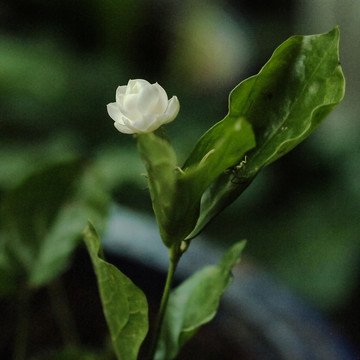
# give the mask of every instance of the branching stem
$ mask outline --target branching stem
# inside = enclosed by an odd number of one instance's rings
[[[149,355],[148,359],[151,360],[154,358],[157,346],[160,336],[162,326],[167,306],[171,289],[172,283],[176,269],[178,263],[182,253],[178,246],[170,249],[169,254],[170,261],[168,270],[167,277],[161,301],[159,310],[156,321],[152,339],[150,347]]]

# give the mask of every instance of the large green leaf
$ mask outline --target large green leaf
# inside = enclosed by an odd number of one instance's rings
[[[82,230],[90,217],[101,227],[107,215],[108,197],[97,177],[90,167],[86,167],[81,160],[72,160],[49,166],[45,169],[30,176],[19,185],[9,191],[4,197],[1,212],[1,221],[4,228],[2,242],[3,249],[0,263],[6,265],[9,275],[16,273],[15,277],[19,286],[25,283],[30,286],[37,287],[45,284],[57,276],[65,269],[74,250],[80,242]],[[0,284],[0,287],[9,288],[9,284]]]
[[[231,281],[232,277],[231,270],[240,260],[241,253],[245,245],[245,241],[234,244],[229,251],[223,256],[219,264],[215,266],[208,266],[196,273],[184,282],[171,293],[168,304],[158,347],[155,358],[157,360],[171,360],[177,355],[183,345],[196,333],[200,326],[210,321],[216,314],[219,304],[222,295]]]
[[[271,58],[257,75],[242,82],[231,92],[229,100],[229,114],[239,117],[244,117],[251,124],[255,134],[256,146],[247,153],[238,167],[233,167],[227,172],[218,177],[205,193],[202,199],[201,211],[198,223],[189,238],[196,236],[209,221],[213,217],[237,198],[246,188],[261,169],[287,153],[312,133],[326,116],[342,99],[344,95],[345,82],[339,61],[339,29],[335,28],[328,33],[308,36],[294,36],[290,38],[277,48]]]
[[[148,310],[146,297],[140,289],[127,277],[114,266],[104,260],[100,240],[93,226],[89,223],[87,227],[84,231],[84,239],[90,255],[94,268],[96,274],[105,317],[109,328],[113,345],[118,359],[121,360],[133,360],[137,359],[139,349],[148,331],[148,319],[147,314]]]

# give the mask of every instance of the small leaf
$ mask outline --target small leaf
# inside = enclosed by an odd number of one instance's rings
[[[148,309],[146,297],[143,293],[133,282],[114,266],[104,260],[100,240],[93,226],[90,222],[84,231],[84,239],[92,261],[97,278],[100,295],[103,306],[104,314],[109,328],[114,349],[119,360],[136,360],[141,345],[148,331],[148,319],[147,315]]]
[[[315,130],[321,122],[343,98],[345,85],[344,77],[339,62],[339,29],[335,28],[328,33],[308,36],[294,36],[290,38],[277,48],[271,58],[265,65],[258,74],[242,82],[231,92],[229,102],[229,114],[239,117],[243,116],[249,121],[255,133],[256,146],[247,153],[242,166],[230,173],[219,176],[203,196],[199,220],[194,230],[187,238],[195,237],[210,220],[238,197],[249,185],[261,169],[287,153],[301,142]]]
[[[170,296],[159,343],[155,358],[157,360],[172,360],[179,352],[181,347],[196,333],[200,326],[212,320],[216,313],[219,305],[220,299],[222,295],[231,281],[232,277],[231,270],[240,260],[241,253],[245,245],[245,241],[234,244],[229,251],[223,256],[220,263],[215,266],[209,266],[197,272],[173,291]]]

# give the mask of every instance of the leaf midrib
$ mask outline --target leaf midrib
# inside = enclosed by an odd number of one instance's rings
[[[330,51],[330,48],[328,48],[325,53],[326,55],[321,58],[321,60],[314,69],[314,70],[309,78],[305,83],[300,93],[292,103],[286,117],[284,117],[282,121],[280,121],[278,126],[276,126],[274,131],[271,134],[259,148],[254,152],[249,160],[253,162],[254,160],[258,155],[260,151],[267,146],[267,145],[275,136],[284,125],[289,118],[290,115],[294,107],[297,103],[301,96],[304,92],[315,75],[318,69],[323,63],[327,57]],[[302,39],[302,44],[303,46],[304,39]],[[256,82],[255,80],[253,87],[255,86]],[[274,155],[272,153],[269,158]],[[262,74],[260,72],[258,75]],[[251,95],[252,91],[252,89],[250,93]],[[249,97],[250,99],[250,94]]]

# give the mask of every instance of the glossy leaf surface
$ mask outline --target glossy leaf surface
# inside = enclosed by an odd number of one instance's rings
[[[261,169],[287,153],[313,132],[321,122],[342,99],[344,95],[345,82],[339,61],[339,29],[335,28],[328,33],[308,36],[294,36],[290,38],[277,48],[271,58],[258,74],[242,82],[231,92],[229,100],[229,113],[234,116],[243,117],[251,124],[255,134],[256,146],[246,154],[240,167],[234,168],[230,173],[219,176],[203,196],[200,217],[196,227],[189,238],[196,236],[209,221],[213,217],[237,198],[246,188]]]
[[[92,261],[97,278],[100,295],[106,320],[109,328],[114,349],[119,360],[133,360],[137,359],[139,349],[148,331],[148,309],[146,297],[143,293],[133,282],[114,266],[104,260],[103,254],[99,238],[93,226],[90,223],[84,231],[84,239]]]
[[[218,265],[206,267],[196,273],[184,282],[173,291],[170,296],[159,343],[155,358],[157,360],[169,360],[174,359],[184,344],[196,333],[200,326],[212,320],[216,313],[219,305],[220,299],[222,295],[230,283],[232,278],[231,270],[239,262],[241,253],[245,245],[245,241],[234,244],[226,254],[222,258]]]

